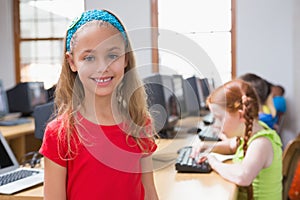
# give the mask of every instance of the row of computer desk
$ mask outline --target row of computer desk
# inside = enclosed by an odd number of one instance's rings
[[[162,200],[200,199],[221,200],[237,199],[238,189],[236,185],[225,180],[215,172],[207,173],[177,173],[174,164],[178,149],[185,146],[191,145],[193,140],[198,139],[195,134],[186,133],[187,128],[199,121],[199,117],[190,117],[180,121],[180,127],[174,139],[160,139],[158,142],[158,151],[153,155],[154,177],[156,186],[159,197]],[[0,126],[0,130],[11,146],[18,159],[20,160],[24,154],[30,150],[36,150],[40,144],[39,140],[34,139],[34,122],[31,123],[7,127]],[[34,187],[12,195],[0,195],[0,199],[27,200],[43,200],[43,185],[39,185]]]

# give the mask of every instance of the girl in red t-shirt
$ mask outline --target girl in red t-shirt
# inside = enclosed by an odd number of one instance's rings
[[[63,64],[55,95],[56,113],[56,118],[48,124],[45,133],[43,144],[40,151],[45,157],[45,174],[44,191],[45,199],[131,199],[158,199],[153,179],[152,166],[150,155],[157,149],[153,137],[155,133],[147,107],[144,89],[137,75],[132,49],[124,27],[116,16],[105,10],[93,10],[84,12],[81,16],[75,19],[69,27],[66,34]]]

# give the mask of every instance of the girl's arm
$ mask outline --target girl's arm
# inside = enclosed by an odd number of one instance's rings
[[[45,157],[44,158],[45,169],[44,178],[44,199],[47,200],[66,200],[66,176],[67,172],[66,168],[59,165],[49,159]]]
[[[208,158],[209,163],[213,169],[217,172],[224,178],[238,185],[243,186],[249,186],[262,169],[270,166],[272,162],[273,158],[273,150],[271,142],[267,138],[259,137],[251,142],[250,146],[249,146],[245,157],[241,163],[232,164],[222,163],[212,156],[209,155]]]
[[[147,172],[142,174],[142,180],[145,191],[145,200],[158,200],[158,197],[154,183],[153,174],[153,172]]]
[[[192,158],[196,158],[199,153],[207,151],[209,154],[209,152],[213,152],[226,155],[230,155],[235,153],[236,149],[236,138],[231,138],[233,139],[227,139],[217,142],[212,142],[206,141],[203,142],[197,139],[193,145],[193,149],[191,155]]]
[[[214,144],[212,148],[212,152],[213,152],[226,155],[231,155],[235,153],[236,151],[237,146],[236,139],[237,138],[232,138],[230,139],[225,139],[221,141],[213,143]]]
[[[145,191],[145,200],[157,200],[159,199],[157,193],[154,182],[153,173],[152,157],[151,156],[147,156],[147,157],[142,158],[141,162],[142,164],[142,181]]]

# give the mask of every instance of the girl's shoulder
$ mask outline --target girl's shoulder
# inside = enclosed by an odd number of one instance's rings
[[[256,133],[250,138],[249,143],[250,143],[254,140],[261,137],[264,137],[268,139],[273,143],[277,145],[282,146],[282,143],[280,138],[276,131],[268,127],[264,122],[260,121],[259,122],[259,123],[262,127],[264,129],[262,129]]]
[[[53,119],[47,123],[47,127],[50,127],[54,128],[58,126],[62,123],[62,121],[61,117],[57,117]]]
[[[48,122],[46,126],[46,130],[52,130],[54,131],[59,129],[63,127],[62,124],[63,126],[63,118],[61,117],[55,117],[55,118]]]
[[[67,148],[70,141],[76,145],[80,143],[79,140],[78,135],[77,137],[76,131],[72,131],[73,129],[66,124],[66,119],[62,117],[57,117],[53,119],[52,119],[47,125],[44,132],[44,141],[49,141],[54,143],[58,143],[66,148]]]
[[[64,138],[66,134],[68,127],[68,125],[66,125],[66,120],[62,117],[64,116],[59,116],[57,117],[56,117],[47,123],[44,133],[45,136],[52,137],[57,137],[58,135],[62,138]]]

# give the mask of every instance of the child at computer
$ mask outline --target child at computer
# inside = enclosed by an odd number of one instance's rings
[[[271,199],[269,200],[281,199],[282,191],[282,152],[281,148],[282,144],[278,134],[264,123],[258,120],[259,105],[258,98],[255,91],[250,84],[242,80],[233,80],[216,89],[211,93],[207,100],[209,107],[215,118],[214,128],[225,134],[228,139],[218,142],[211,146],[207,143],[203,144],[203,142],[195,146],[191,155],[192,157],[196,158],[200,150],[211,147],[213,152],[224,154],[234,154],[233,163],[222,163],[213,156],[209,154],[206,156],[211,167],[224,178],[240,186],[239,199],[259,199]]]
[[[64,60],[60,77],[55,92],[55,102],[57,109],[57,117],[47,125],[42,146],[40,152],[45,156],[45,174],[44,191],[45,199],[135,199],[158,199],[153,179],[151,154],[155,151],[156,147],[154,140],[155,133],[147,107],[145,93],[137,74],[134,58],[129,39],[123,25],[115,15],[105,10],[93,10],[84,12],[72,23],[66,34]]]
[[[249,83],[255,90],[258,96],[259,101],[260,105],[259,114],[259,120],[260,120],[267,124],[270,128],[275,129],[274,126],[276,122],[276,119],[275,119],[277,112],[273,102],[273,95],[271,91],[272,85],[272,84],[265,79],[261,77],[256,74],[250,73],[246,73],[239,77],[239,79],[241,79]]]

